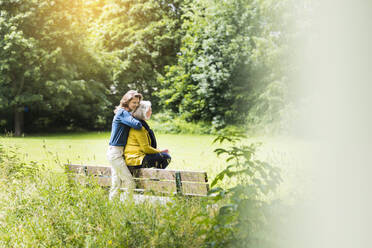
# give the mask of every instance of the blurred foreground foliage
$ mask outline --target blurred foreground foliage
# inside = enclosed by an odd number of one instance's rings
[[[227,148],[216,148],[215,153],[219,156],[224,157],[226,162],[226,168],[219,173],[212,182],[209,194],[212,198],[219,206],[218,212],[214,218],[205,218],[199,223],[209,227],[211,231],[207,233],[206,244],[210,247],[278,247],[278,241],[273,234],[276,232],[273,222],[276,217],[271,214],[276,204],[271,198],[276,191],[282,180],[279,169],[265,162],[256,159],[255,154],[257,149],[260,144],[255,144],[245,145],[240,142],[244,137],[244,133],[233,131],[221,134],[213,141],[220,143],[229,142],[230,146]],[[223,188],[218,186],[225,178],[233,179],[236,183]]]

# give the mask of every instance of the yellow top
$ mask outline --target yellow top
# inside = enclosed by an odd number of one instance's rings
[[[125,161],[128,166],[137,166],[142,164],[143,158],[144,158],[146,154],[153,154],[158,153],[161,151],[152,147],[151,146],[151,140],[149,135],[147,131],[143,126],[142,129],[138,130],[131,128],[128,136],[127,143],[125,147],[124,152]]]

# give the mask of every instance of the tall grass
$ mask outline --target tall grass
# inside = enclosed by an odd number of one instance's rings
[[[84,188],[68,185],[65,181],[50,175],[44,175],[49,178],[32,182],[18,182],[12,185],[3,209],[6,215],[1,226],[0,244],[4,247],[143,247],[200,247],[203,241],[201,237],[198,237],[199,227],[188,220],[200,213],[200,206],[197,202],[176,200],[166,205],[144,203],[135,205],[132,201],[121,202],[117,201],[108,202],[106,192],[96,187]]]
[[[107,133],[79,135],[75,137],[54,135],[40,143],[40,137],[5,140],[6,146],[0,145],[0,212],[0,247],[225,247],[276,247],[279,236],[273,227],[283,224],[269,213],[282,213],[288,211],[288,208],[274,207],[270,199],[265,202],[259,201],[251,197],[250,184],[241,184],[240,176],[237,180],[229,169],[224,171],[225,177],[218,180],[215,186],[220,188],[218,196],[205,199],[176,198],[165,204],[145,202],[137,203],[129,199],[123,202],[117,201],[108,201],[108,192],[92,182],[87,188],[71,183],[63,171],[64,158],[58,154],[49,151],[48,147],[51,137],[56,142],[82,144],[82,136],[92,145],[95,141],[106,140]],[[22,151],[37,147],[37,151],[48,157],[48,161],[40,162],[32,162],[29,157],[22,155]],[[32,147],[23,146],[20,151],[8,145],[15,141],[21,141],[34,142]],[[217,158],[222,166],[229,164],[225,157]],[[254,155],[251,151],[246,158],[255,159]],[[216,165],[212,165],[217,173],[222,171]],[[201,136],[197,136],[198,144],[202,143]],[[209,163],[202,158],[200,163]],[[231,152],[236,150],[233,146]],[[212,180],[214,176],[209,175]]]
[[[131,199],[122,202],[118,200],[108,201],[108,192],[92,182],[88,188],[70,182],[65,174],[51,170],[46,170],[33,163],[28,171],[17,170],[21,168],[16,164],[22,163],[18,158],[1,152],[2,161],[7,161],[5,166],[2,162],[0,191],[1,197],[0,210],[0,247],[201,247],[203,242],[203,236],[199,234],[204,227],[196,224],[190,220],[202,215],[213,213],[202,200],[175,198],[166,204],[144,202],[135,204]]]

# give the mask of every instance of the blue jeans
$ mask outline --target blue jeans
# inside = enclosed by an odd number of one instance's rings
[[[163,153],[147,154],[142,161],[141,168],[149,168],[153,167],[161,169],[165,169],[169,164],[171,160],[171,158],[169,154],[167,153],[161,152]]]
[[[165,169],[168,165],[170,163],[171,159],[170,155],[167,153],[158,153],[154,154],[146,154],[144,158],[141,165],[137,166],[128,166],[128,168],[132,175],[136,176],[136,170],[143,168],[149,168],[154,167],[160,169]]]

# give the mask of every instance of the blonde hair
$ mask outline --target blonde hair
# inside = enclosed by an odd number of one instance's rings
[[[148,119],[146,114],[151,107],[151,102],[149,101],[141,101],[138,107],[132,114],[136,119],[142,120],[146,120]]]
[[[140,93],[135,90],[129,90],[126,94],[125,93],[120,101],[120,104],[115,108],[114,113],[115,113],[121,108],[125,108],[129,106],[129,102],[134,98],[138,97],[140,102],[141,101],[143,97],[141,93]]]

